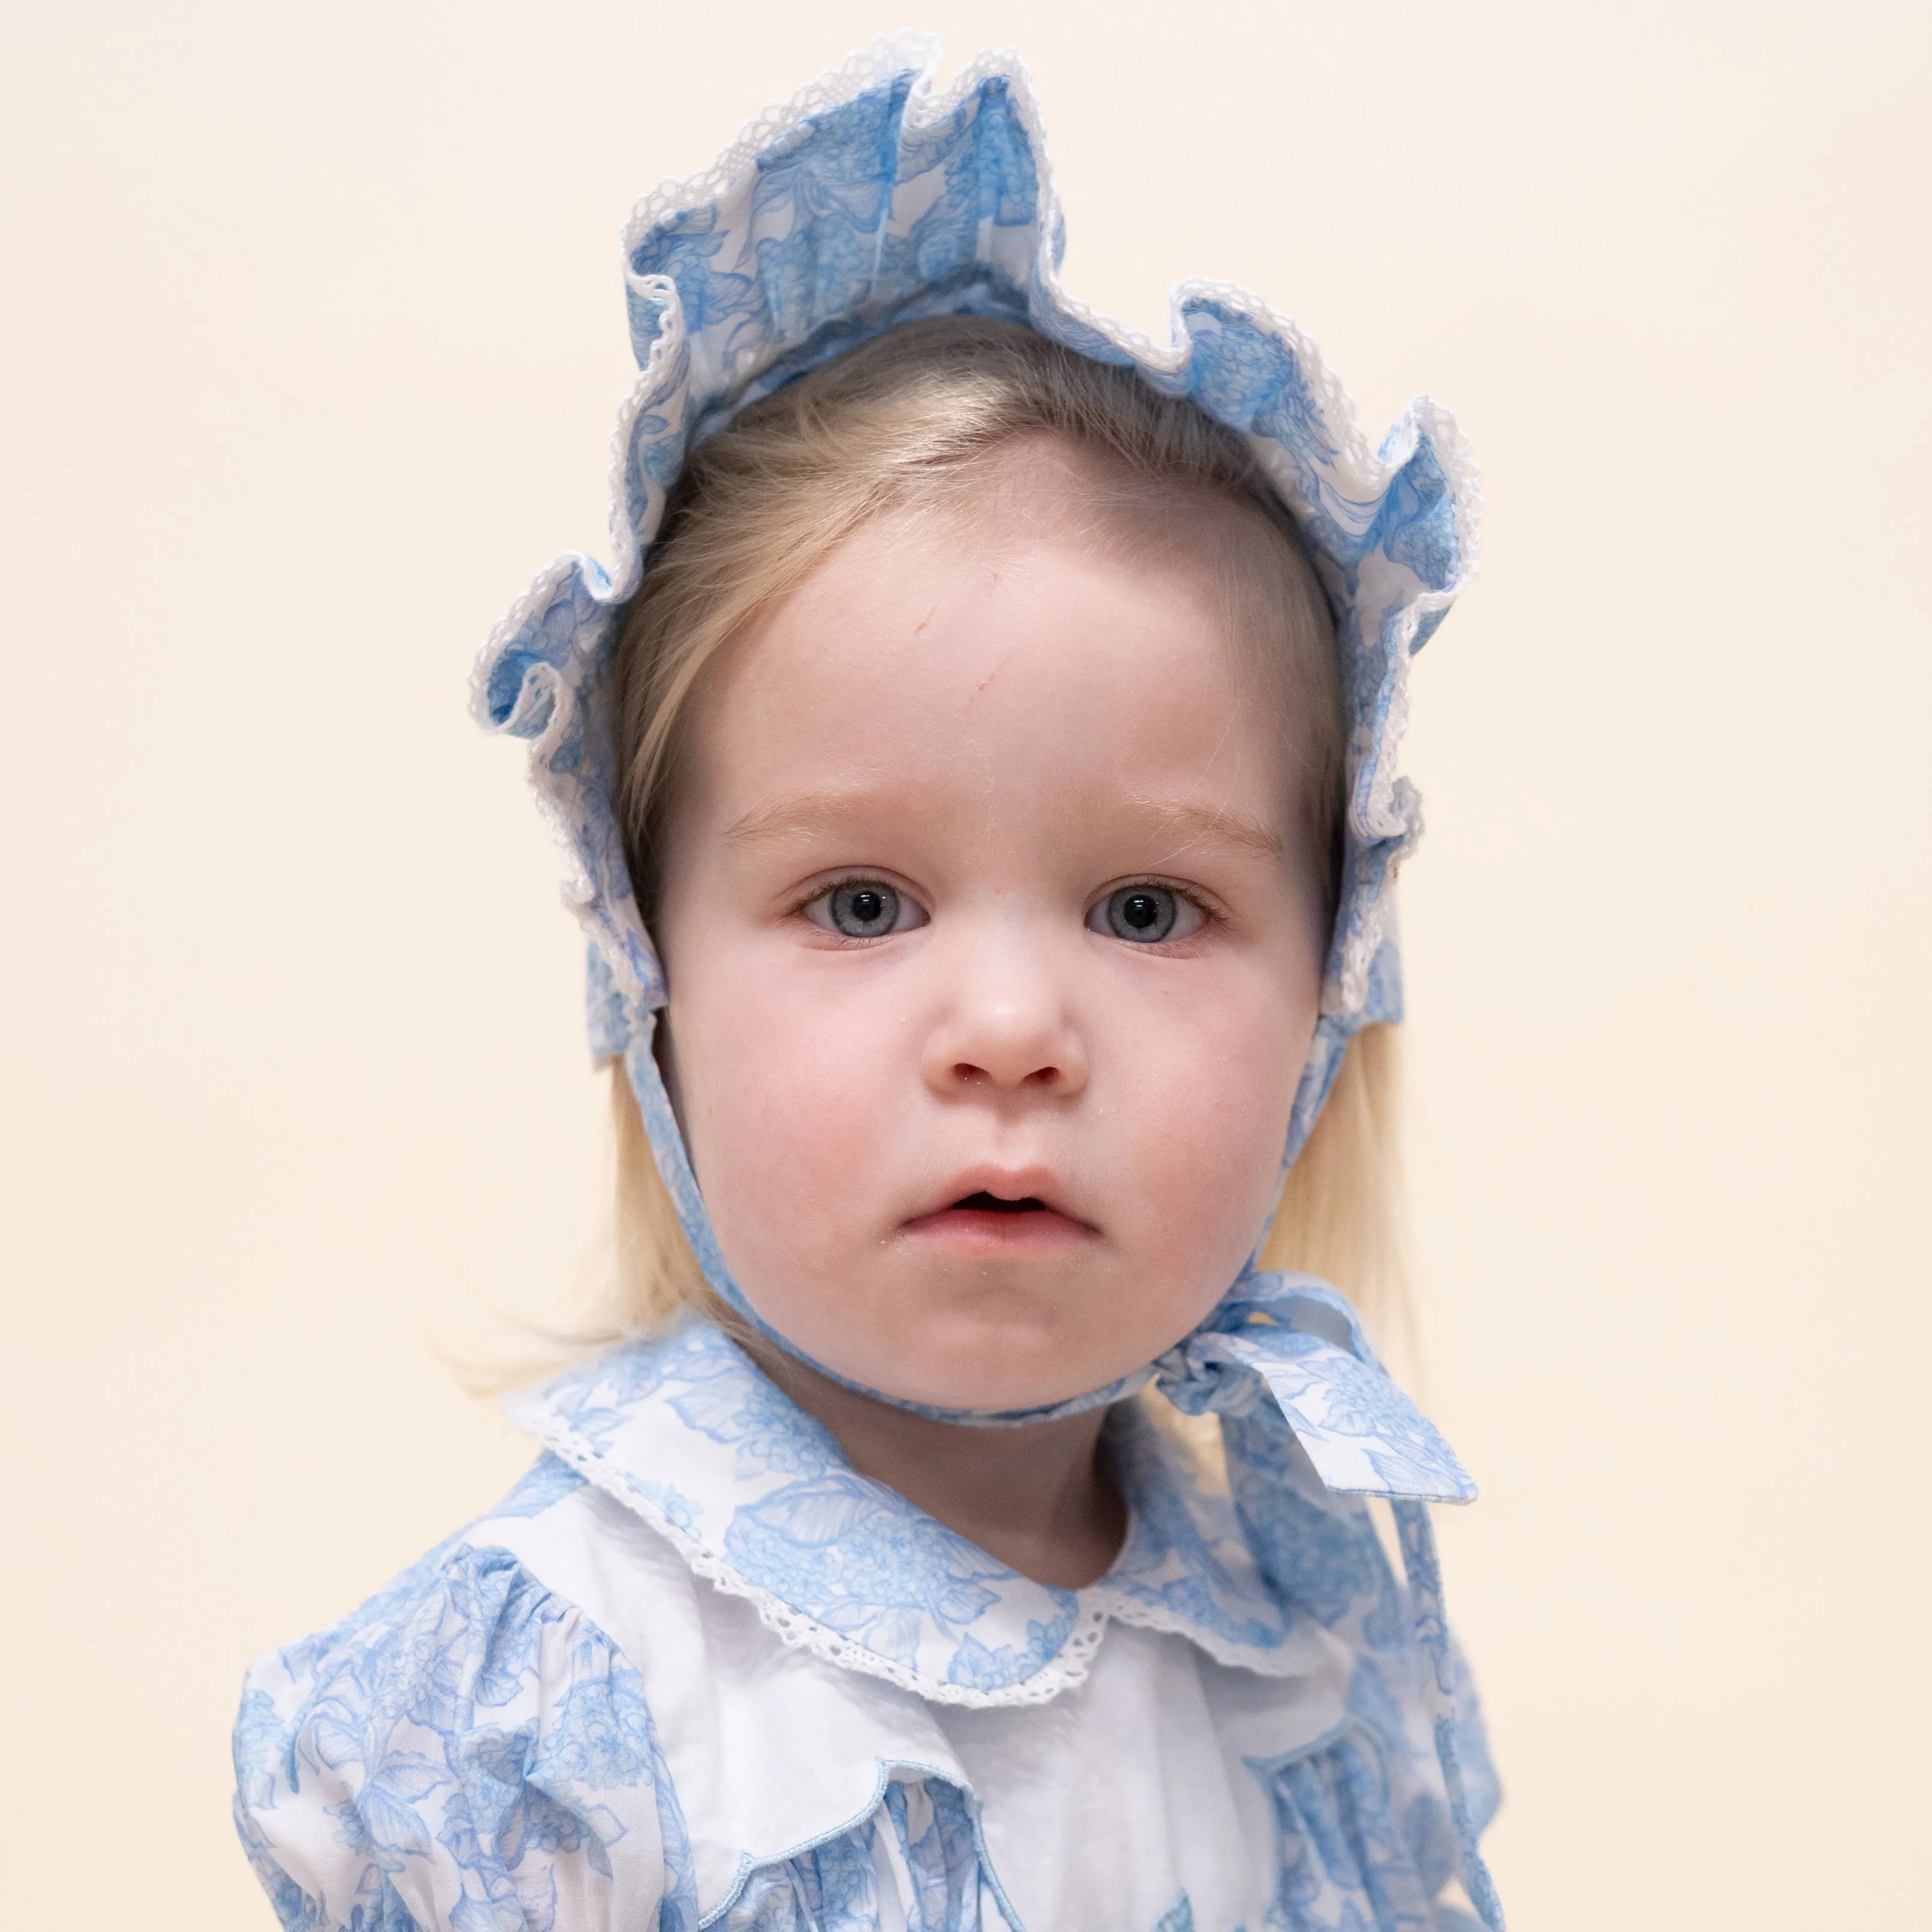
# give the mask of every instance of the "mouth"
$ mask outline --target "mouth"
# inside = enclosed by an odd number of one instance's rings
[[[1009,1200],[982,1190],[955,1202],[946,1211],[1012,1214],[1052,1212],[1037,1197],[1029,1196]]]
[[[1004,1193],[981,1187],[960,1195],[946,1204],[905,1223],[905,1232],[924,1244],[968,1256],[1046,1255],[1081,1246],[1097,1237],[1097,1229],[1059,1210],[1035,1193]]]

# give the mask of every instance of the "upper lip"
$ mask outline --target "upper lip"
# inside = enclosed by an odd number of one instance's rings
[[[916,1221],[946,1211],[973,1195],[985,1193],[1004,1200],[1032,1199],[1043,1207],[1082,1226],[1091,1226],[1069,1205],[1064,1188],[1051,1170],[1036,1166],[1011,1168],[979,1164],[961,1172],[946,1183],[920,1213],[910,1218]]]

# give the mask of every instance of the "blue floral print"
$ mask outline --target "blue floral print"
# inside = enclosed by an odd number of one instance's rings
[[[664,1928],[689,1922],[682,1830],[636,1672],[596,1628],[539,1586],[503,1551],[465,1547],[418,1569],[326,1636],[265,1660],[252,1672],[235,1736],[238,1826],[286,1932],[361,1932],[367,1926],[472,1932],[553,1932],[562,1895],[614,1904],[647,1893]]]
[[[908,1932],[1001,1932],[1009,1923],[982,1868],[968,1798],[956,1786],[941,1779],[893,1779],[878,1809],[858,1827],[786,1860],[758,1870],[722,1923],[730,1932],[874,1932],[887,1918],[882,1895],[888,1883]]]
[[[695,1322],[668,1336],[611,1352],[512,1402],[512,1412],[568,1466],[596,1472],[656,1526],[746,1585],[810,1618],[847,1661],[937,1694],[939,1687],[1022,1685],[1052,1666],[1077,1617],[1072,1595],[1022,1578],[846,1464],[834,1438],[793,1405],[716,1328]],[[1307,1277],[1252,1275],[1228,1304],[1235,1334],[1198,1335],[1159,1365],[1160,1384],[1181,1406],[1222,1413],[1233,1507],[1182,1479],[1153,1430],[1124,1404],[1109,1424],[1114,1456],[1140,1502],[1127,1545],[1095,1600],[1136,1622],[1162,1612],[1246,1662],[1280,1650],[1298,1611],[1370,1652],[1400,1648],[1410,1640],[1408,1616],[1366,1512],[1340,1486],[1408,1498],[1468,1486],[1451,1451],[1376,1364],[1346,1302]],[[1291,1383],[1292,1407],[1276,1394],[1276,1377]],[[675,1489],[657,1472],[677,1469]]]
[[[1304,1931],[1448,1927],[1438,1894],[1472,1843],[1498,1798],[1472,1690],[1427,1591],[1430,1558],[1408,1520],[1411,1583],[1395,1580],[1359,1499],[1322,1488],[1280,1407],[1256,1399],[1228,1418],[1232,1502],[1203,1488],[1184,1454],[1131,1402],[1108,1418],[1108,1454],[1130,1508],[1130,1534],[1113,1570],[1088,1592],[1050,1592],[1018,1576],[849,1466],[836,1447],[717,1329],[696,1323],[575,1368],[517,1408],[550,1446],[488,1518],[441,1546],[335,1628],[266,1658],[250,1672],[235,1730],[238,1825],[282,1924],[302,1932],[598,1931],[638,1923],[686,1932],[700,1922],[688,1820],[638,1670],[608,1633],[497,1540],[598,1494],[674,1538],[701,1574],[780,1612],[785,1642],[809,1649],[815,1629],[917,1696],[992,1708],[1077,1689],[1086,1667],[1071,1640],[1083,1619],[1117,1616],[1181,1635],[1217,1659],[1267,1675],[1306,1624],[1337,1636],[1354,1660],[1340,1726],[1292,1754],[1249,1763],[1276,1816],[1275,1892],[1265,1923]],[[1020,1924],[978,1830],[978,1798],[958,1772],[900,1764],[862,1813],[781,1856],[744,1856],[738,1882],[702,1916],[724,1928],[1004,1928]],[[1273,1460],[1295,1508],[1250,1508],[1240,1478]],[[1345,1310],[1299,1286],[1276,1310],[1349,1333]],[[1154,1932],[1204,1926],[1185,1893],[1156,1918]],[[1452,1712],[1460,1784],[1444,1784],[1439,1712]],[[1218,1364],[1215,1374],[1265,1396],[1259,1375]],[[650,1472],[676,1466],[676,1489]]]
[[[916,1656],[921,1632],[927,1624],[947,1634],[965,1626],[998,1599],[980,1579],[1009,1574],[956,1534],[904,1508],[893,1492],[854,1474],[832,1473],[816,1480],[788,1485],[737,1512],[725,1536],[725,1549],[739,1567],[832,1629],[858,1636],[880,1654],[910,1664]]]
[[[1419,1843],[1397,1822],[1400,1813],[1381,1755],[1367,1735],[1351,1730],[1320,1748],[1252,1767],[1274,1803],[1282,1857],[1270,1922],[1290,1932],[1350,1932],[1366,1923],[1390,1932],[1435,1932],[1433,1901],[1453,1869],[1454,1846],[1424,1828]]]
[[[850,1469],[834,1438],[788,1400],[715,1328],[697,1323],[663,1337],[625,1348],[568,1372],[536,1394],[512,1399],[512,1410],[568,1465],[596,1471],[654,1525],[757,1591],[809,1617],[836,1644],[934,1685],[1020,1683],[1050,1660],[1074,1622],[1071,1595],[1018,1576],[907,1503],[894,1491]],[[675,1492],[657,1472],[679,1471]]]
[[[1475,1488],[1445,1440],[1382,1370],[1348,1303],[1326,1285],[1308,1276],[1250,1272],[1237,1282],[1202,1326],[1153,1366],[1156,1386],[1184,1411],[1239,1416],[1279,1409],[1326,1490],[1334,1492],[1460,1502],[1473,1499]]]

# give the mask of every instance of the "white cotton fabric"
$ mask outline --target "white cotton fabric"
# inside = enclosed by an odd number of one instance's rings
[[[1184,1636],[1118,1625],[1108,1630],[1084,1682],[1051,1704],[974,1709],[931,1702],[783,1644],[746,1603],[701,1583],[669,1546],[605,1494],[586,1487],[538,1519],[482,1527],[478,1533],[516,1555],[536,1580],[576,1604],[638,1664],[666,1760],[686,1814],[701,1922],[730,1904],[751,1871],[862,1824],[894,1775],[938,1774],[976,1794],[990,1869],[1024,1925],[1084,1932],[1154,1925],[1184,1892],[1200,1924],[1261,1924],[1274,1882],[1274,1820],[1262,1788],[1243,1761],[1305,1749],[1344,1719],[1349,1658],[1341,1645],[1308,1646],[1304,1674],[1264,1678],[1219,1664]]]

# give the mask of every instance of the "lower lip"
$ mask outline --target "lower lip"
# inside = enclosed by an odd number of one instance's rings
[[[1095,1239],[1095,1229],[1049,1209],[1014,1214],[950,1208],[906,1224],[906,1232],[922,1241],[956,1252],[976,1256],[1046,1255],[1064,1252]]]

